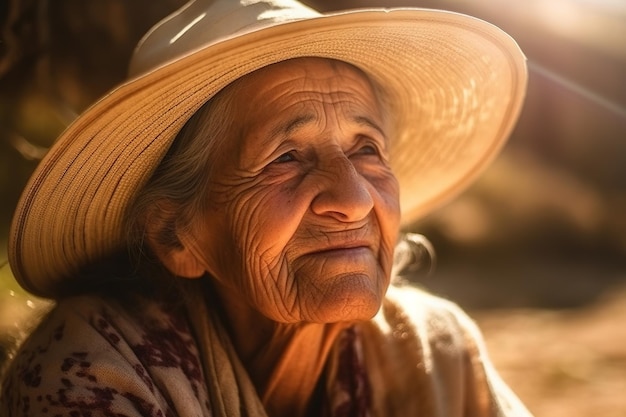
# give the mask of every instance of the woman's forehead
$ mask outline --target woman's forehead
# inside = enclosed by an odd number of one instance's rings
[[[303,87],[310,83],[316,83],[325,82],[332,85],[332,82],[342,83],[348,80],[367,89],[371,89],[371,84],[369,78],[358,68],[348,63],[332,59],[315,57],[303,57],[284,61],[267,66],[242,77],[242,86],[246,87],[253,86],[256,90],[266,88],[271,88],[282,83],[292,80],[300,80]]]
[[[239,91],[237,101],[237,113],[242,127],[257,128],[262,124],[265,128],[280,129],[287,123],[287,131],[306,122],[311,122],[329,115],[340,114],[347,119],[381,119],[380,105],[369,81],[363,74],[351,65],[337,61],[315,58],[303,58],[288,61],[265,68],[260,72],[255,73]]]

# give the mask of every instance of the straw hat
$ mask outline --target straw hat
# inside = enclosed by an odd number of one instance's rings
[[[60,283],[76,278],[78,269],[124,247],[123,215],[130,201],[151,175],[182,126],[200,106],[233,80],[267,65],[295,57],[313,56],[339,59],[359,67],[387,91],[391,99],[396,131],[391,148],[392,164],[401,186],[401,206],[405,225],[462,191],[500,150],[520,113],[527,80],[525,60],[516,43],[500,29],[483,21],[456,13],[422,9],[370,9],[323,15],[292,0],[241,1],[227,0],[194,0],[155,26],[141,41],[132,60],[130,79],[99,100],[66,129],[34,172],[15,212],[9,243],[9,259],[14,275],[24,288],[38,295],[53,296]]]

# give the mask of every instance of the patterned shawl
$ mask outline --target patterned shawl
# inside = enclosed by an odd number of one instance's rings
[[[208,308],[204,319],[191,325],[185,314],[152,301],[143,301],[131,309],[110,300],[93,296],[80,296],[60,301],[22,347],[5,376],[0,399],[0,416],[52,416],[247,417],[267,417],[265,409],[219,320]],[[327,363],[322,383],[325,401],[319,408],[323,417],[402,417],[413,416],[442,417],[530,417],[529,413],[493,370],[485,352],[481,337],[472,321],[455,305],[415,288],[391,288],[379,314],[371,321],[357,324],[347,329],[337,338]]]

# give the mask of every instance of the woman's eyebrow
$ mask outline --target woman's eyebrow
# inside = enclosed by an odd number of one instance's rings
[[[353,116],[353,121],[359,125],[369,127],[379,132],[384,139],[387,140],[387,136],[384,131],[378,124],[368,117],[366,116]]]
[[[284,122],[279,124],[271,130],[270,134],[268,139],[270,140],[278,136],[288,136],[294,131],[306,124],[311,122],[315,118],[313,114],[307,114],[303,115],[300,115],[289,119]]]
[[[280,123],[271,130],[266,142],[270,142],[280,136],[285,138],[299,128],[315,120],[315,116],[312,114],[303,114],[289,119],[282,123]],[[370,118],[366,116],[354,116],[350,118],[355,124],[368,127],[375,130],[387,141],[387,136],[382,128]]]

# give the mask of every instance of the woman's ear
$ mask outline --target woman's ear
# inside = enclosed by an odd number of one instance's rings
[[[160,202],[154,205],[144,217],[144,225],[146,242],[159,261],[174,275],[185,278],[198,278],[205,274],[206,270],[202,263],[195,255],[188,244],[189,240],[186,236],[181,236],[181,231],[178,227],[177,220],[180,214],[174,209],[172,203]]]

